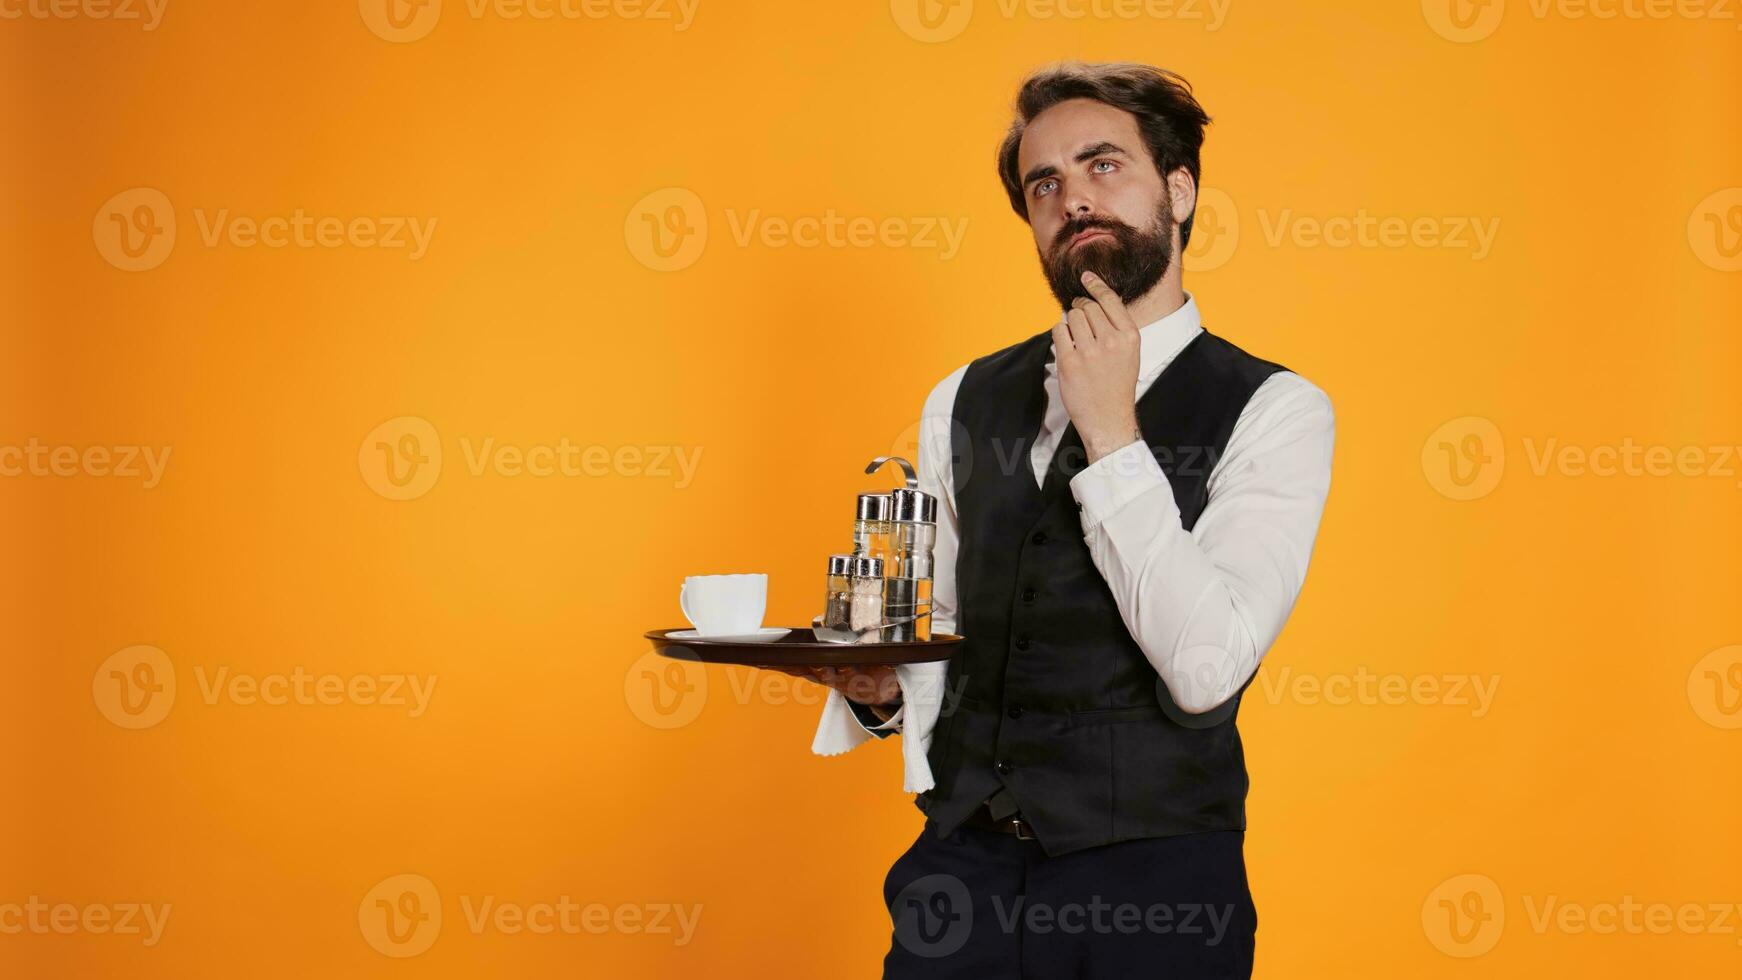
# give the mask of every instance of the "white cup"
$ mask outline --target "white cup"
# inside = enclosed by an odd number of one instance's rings
[[[700,636],[747,636],[755,633],[760,629],[765,612],[767,593],[767,575],[763,573],[703,575],[686,577],[680,590],[680,607]]]

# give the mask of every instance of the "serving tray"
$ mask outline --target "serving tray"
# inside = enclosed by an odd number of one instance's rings
[[[935,634],[925,641],[842,644],[819,641],[810,627],[792,629],[787,635],[771,642],[753,642],[691,638],[671,639],[666,635],[683,631],[675,628],[648,631],[644,635],[659,654],[672,658],[704,662],[756,666],[829,666],[844,667],[907,664],[947,660],[962,643],[963,637],[951,634]]]

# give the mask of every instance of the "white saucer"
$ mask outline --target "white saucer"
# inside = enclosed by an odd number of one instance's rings
[[[731,642],[772,642],[790,633],[791,628],[763,627],[753,634],[737,635],[703,634],[694,629],[673,631],[666,634],[666,640],[705,640]]]

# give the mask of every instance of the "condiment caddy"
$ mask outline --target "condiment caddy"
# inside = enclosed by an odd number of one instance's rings
[[[908,460],[895,456],[878,456],[864,470],[871,475],[892,461],[902,470],[904,485],[883,493],[859,493],[855,505],[851,552],[829,554],[823,609],[809,629],[795,628],[783,633],[766,630],[767,640],[737,628],[731,636],[706,635],[706,630],[654,630],[643,634],[661,655],[710,662],[776,666],[863,666],[947,660],[963,638],[932,632],[933,549],[936,538],[937,498],[920,490],[916,471]]]

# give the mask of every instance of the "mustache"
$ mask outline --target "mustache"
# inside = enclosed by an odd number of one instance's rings
[[[1129,230],[1129,226],[1112,219],[1102,218],[1087,218],[1068,222],[1055,236],[1053,247],[1055,253],[1066,247],[1071,239],[1084,231],[1092,229],[1102,230],[1122,239],[1124,231]]]

